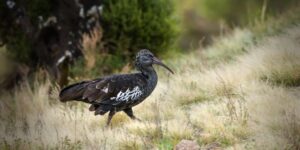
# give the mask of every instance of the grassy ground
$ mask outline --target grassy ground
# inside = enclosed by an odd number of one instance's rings
[[[134,149],[170,149],[182,139],[196,140],[203,149],[209,148],[240,149],[300,149],[300,67],[300,26],[294,19],[300,16],[295,15],[288,19],[284,16],[250,29],[236,29],[231,35],[217,39],[214,45],[208,48],[182,56],[177,59],[167,60],[168,64],[175,70],[176,75],[169,75],[159,68],[159,84],[151,96],[146,101],[134,108],[136,115],[143,120],[142,122],[132,121],[123,113],[119,113],[112,119],[112,128],[105,128],[106,117],[95,116],[89,111],[87,105],[79,103],[62,104],[57,100],[58,88],[53,87],[49,81],[36,81],[33,85],[25,84],[11,94],[1,93],[0,104],[0,149]],[[286,23],[292,19],[291,23]]]

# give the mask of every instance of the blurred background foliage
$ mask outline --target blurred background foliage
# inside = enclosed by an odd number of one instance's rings
[[[17,14],[21,16],[25,15],[21,13],[20,10],[12,10],[16,12],[15,14],[10,13],[6,6],[8,1],[2,1],[0,4],[0,13],[1,11],[0,20],[2,21],[0,24],[0,38],[1,42],[5,42],[6,47],[9,51],[8,52],[9,56],[18,62],[27,64],[31,66],[38,64],[37,57],[33,49],[33,44],[31,41],[34,39],[26,37],[26,33],[31,31],[22,31],[22,27],[14,26],[12,22],[17,22],[20,20],[14,20],[14,16],[15,18]],[[40,15],[46,18],[53,14],[58,4],[54,1],[50,1],[44,0],[46,1],[34,0],[28,0],[25,2],[15,3],[15,5],[24,5],[18,9],[23,9],[27,11],[29,17],[34,26],[38,26],[38,19]],[[15,1],[10,1],[13,2]]]
[[[103,6],[99,20],[99,25],[92,29],[92,34],[83,34],[81,45],[82,57],[76,58],[69,70],[70,74],[71,80],[78,80],[81,78],[90,78],[116,72],[129,72],[133,67],[133,59],[135,54],[139,49],[146,48],[163,58],[170,57],[175,57],[179,54],[193,50],[200,49],[210,44],[213,38],[230,32],[233,27],[239,27],[248,26],[258,21],[264,21],[269,15],[273,16],[287,10],[298,2],[298,0],[195,0],[187,0],[185,1],[175,0],[102,0],[101,5]],[[0,28],[0,32],[1,36],[5,33],[11,30],[18,31],[14,36],[2,37],[0,39],[2,43],[5,39],[6,52],[16,61],[32,66],[31,64],[39,64],[37,56],[32,49],[33,45],[28,38],[24,35],[24,31],[17,28],[12,28],[8,29],[9,24],[2,22]],[[34,25],[38,27],[38,17],[42,15],[45,18],[60,13],[57,9],[58,1],[48,1],[31,0],[26,3],[25,7]],[[5,8],[5,4],[1,2],[0,6],[1,12],[0,19],[8,15]]]
[[[180,21],[181,27],[180,26],[181,31],[179,35],[178,47],[186,51],[196,49],[202,46],[205,46],[211,43],[213,37],[225,34],[225,33],[230,32],[232,28],[237,27],[251,26],[257,22],[264,21],[266,20],[268,16],[274,16],[278,15],[283,12],[298,4],[300,0],[187,0],[183,2],[179,0],[175,0],[176,12],[175,14],[177,15]]]
[[[147,48],[163,58],[170,57],[176,57],[178,55],[204,47],[210,44],[213,38],[230,32],[232,28],[237,27],[249,26],[257,21],[263,21],[269,16],[273,16],[287,10],[298,2],[297,0],[288,0],[284,1],[278,0],[190,0],[183,1],[177,0],[157,0],[153,1],[135,0],[130,1],[122,0],[103,1],[106,7],[103,11],[102,22],[103,34],[101,46],[96,48],[109,53],[101,53],[101,55],[92,55],[92,57],[97,57],[95,65],[92,70],[82,73],[80,68],[88,63],[84,61],[79,61],[72,70],[73,77],[79,74],[82,77],[95,77],[103,74],[107,74],[113,72],[126,72],[131,71],[134,54],[141,48]]]

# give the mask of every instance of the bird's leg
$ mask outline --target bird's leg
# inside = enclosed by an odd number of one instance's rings
[[[106,126],[108,127],[110,123],[112,118],[116,112],[115,109],[111,109],[113,110],[109,110],[111,111],[109,112]]]
[[[123,110],[132,120],[136,120],[141,121],[139,118],[135,117],[135,114],[134,116],[132,108],[128,108]]]

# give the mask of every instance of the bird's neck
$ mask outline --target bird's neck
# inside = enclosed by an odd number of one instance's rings
[[[158,79],[157,74],[153,67],[152,66],[145,69],[142,69],[141,71],[142,73],[146,78],[148,86],[147,87],[150,91],[154,90],[155,86],[156,86],[157,82]]]

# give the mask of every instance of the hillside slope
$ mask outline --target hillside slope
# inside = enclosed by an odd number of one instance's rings
[[[0,106],[0,129],[1,149],[36,149],[40,148],[71,149],[170,149],[182,139],[196,140],[203,149],[211,147],[215,148],[240,149],[287,149],[300,149],[300,143],[300,64],[300,25],[294,24],[285,27],[282,32],[265,37],[258,40],[255,32],[244,29],[237,29],[231,36],[222,38],[213,46],[202,52],[195,52],[174,60],[167,60],[175,71],[176,75],[168,75],[159,69],[160,80],[154,92],[146,101],[134,108],[137,116],[143,120],[142,122],[132,121],[124,114],[120,113],[115,116],[112,121],[112,128],[104,128],[106,117],[95,116],[89,111],[87,105],[78,103],[66,104],[60,103],[57,98],[58,89],[52,87],[49,81],[40,82],[36,81],[33,88],[26,83],[12,94],[1,93]]]

